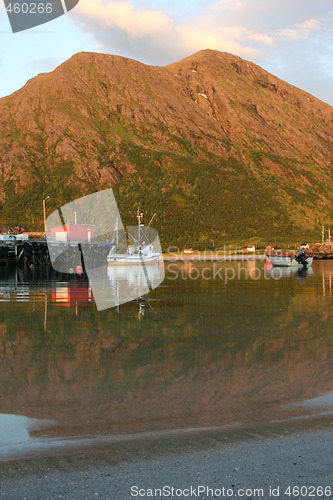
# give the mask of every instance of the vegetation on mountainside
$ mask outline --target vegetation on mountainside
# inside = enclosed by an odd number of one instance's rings
[[[42,200],[48,196],[47,213],[81,196],[110,187],[114,190],[124,224],[133,225],[138,204],[148,220],[155,211],[157,215],[153,225],[159,232],[163,247],[193,245],[201,249],[212,241],[216,247],[231,241],[249,240],[253,241],[296,240],[303,235],[317,240],[321,224],[330,224],[333,218],[333,117],[332,108],[265,72],[260,68],[237,57],[212,51],[204,51],[167,68],[148,67],[123,58],[94,54],[79,54],[49,75],[41,75],[27,84],[21,91],[0,100],[0,119],[3,136],[0,140],[1,169],[0,202],[0,223],[23,226],[35,231],[43,228]]]

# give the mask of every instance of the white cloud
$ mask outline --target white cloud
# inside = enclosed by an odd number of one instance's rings
[[[244,35],[244,31],[241,29],[236,29],[237,33],[233,33],[231,37],[230,32],[222,30],[203,28],[199,29],[195,26],[192,27],[180,27],[178,30],[185,45],[189,51],[195,52],[207,48],[234,53],[241,55],[244,57],[253,57],[257,55],[257,50],[249,46],[243,44],[239,41]]]
[[[159,0],[157,4],[150,0],[81,0],[71,15],[84,32],[93,36],[96,50],[133,58],[145,63],[162,65],[178,60],[199,50],[209,48],[232,53],[253,61],[293,84],[312,92],[314,88],[323,89],[326,82],[319,82],[318,75],[326,75],[327,87],[333,77],[333,70],[329,64],[329,79],[327,80],[327,61],[325,70],[320,71],[320,65],[325,65],[321,55],[330,53],[333,18],[332,0],[291,0],[221,0],[217,1],[183,0],[180,11],[192,13],[186,16],[175,16],[176,1],[170,11],[170,0]],[[306,74],[306,81],[301,77]],[[327,101],[328,90],[325,95]]]
[[[325,16],[330,10],[331,0],[322,0],[317,7],[312,0],[269,0],[221,0],[185,20],[178,22],[158,4],[159,8],[144,7],[135,0],[126,1],[118,0],[81,0],[74,12],[73,16],[80,22],[84,30],[93,34],[97,45],[107,52],[115,52],[122,47],[127,51],[133,51],[133,56],[145,62],[164,64],[168,60],[177,58],[204,48],[209,48],[231,52],[244,57],[255,57],[264,60],[268,49],[281,40],[297,40],[307,38],[314,32],[319,32],[325,29]]]
[[[211,10],[214,14],[216,21],[221,22],[223,26],[235,24],[236,19],[238,24],[248,29],[252,29],[257,32],[270,33],[299,24],[304,23],[310,19],[320,19],[328,16],[332,16],[332,0],[322,0],[318,1],[310,0],[219,0]]]
[[[101,0],[98,0],[92,3],[88,0],[81,0],[76,10],[76,14],[85,16],[86,19],[94,20],[105,26],[119,28],[125,31],[131,36],[140,37],[149,34],[154,34],[162,31],[173,29],[174,23],[167,14],[160,10],[136,10],[132,4],[128,2],[116,1],[108,1],[103,3]]]
[[[266,34],[260,33],[253,33],[249,32],[248,37],[250,39],[270,46],[274,46],[275,42],[274,38],[273,37]]]
[[[208,10],[197,18],[192,18],[187,22],[183,24],[178,23],[165,12],[161,10],[135,8],[134,3],[112,0],[91,2],[87,0],[81,0],[73,16],[81,23],[85,31],[94,33],[98,47],[113,53],[121,48],[126,52],[133,51],[133,56],[142,61],[157,64],[167,63],[204,48],[208,48],[235,53],[244,57],[254,57],[258,55],[258,47],[252,47],[250,41],[254,40],[259,44],[265,45],[273,43],[268,35],[244,29],[236,26],[223,29],[217,25],[212,25]]]
[[[325,23],[320,19],[316,18],[312,18],[305,21],[300,24],[296,24],[294,28],[287,28],[277,31],[275,35],[275,39],[286,39],[293,40],[304,39],[309,38],[312,34],[312,32],[318,32],[322,34],[323,32],[328,30]]]
[[[315,18],[312,18],[296,26],[300,29],[302,29],[308,32],[310,31],[317,30],[321,30],[324,26],[322,22]]]

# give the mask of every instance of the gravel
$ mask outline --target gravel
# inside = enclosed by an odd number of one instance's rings
[[[2,468],[0,488],[0,499],[11,500],[89,500],[94,499],[117,500],[159,498],[249,498],[310,499],[332,499],[333,444],[332,429],[328,428],[319,430],[283,431],[278,435],[272,433],[268,436],[258,433],[244,432],[241,439],[225,436],[217,440],[208,435],[202,438],[200,446],[196,446],[194,437],[181,447],[164,446],[163,440],[143,450],[129,451],[117,462],[112,447],[106,451],[81,455],[81,460],[74,456],[65,458],[57,457],[50,458],[40,457],[14,462]]]

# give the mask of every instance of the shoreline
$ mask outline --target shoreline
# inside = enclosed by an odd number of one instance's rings
[[[227,255],[218,252],[211,251],[207,252],[194,252],[193,254],[175,253],[168,253],[162,254],[163,260],[167,262],[188,261],[194,262],[219,261],[223,262],[226,261],[245,261],[266,260],[266,255],[252,254],[254,255],[246,254],[238,254],[236,255],[231,253]]]
[[[37,500],[47,500],[57,498],[81,500],[96,498],[119,500],[134,498],[163,498],[159,495],[131,495],[131,486],[137,486],[147,493],[148,489],[158,489],[168,485],[181,489],[203,485],[213,488],[231,488],[236,492],[237,488],[263,489],[265,500],[270,498],[269,487],[280,488],[280,494],[277,498],[297,498],[282,494],[288,486],[332,486],[331,482],[332,459],[331,455],[332,439],[332,416],[318,419],[314,418],[310,421],[290,422],[281,422],[268,428],[257,427],[223,432],[208,432],[199,436],[189,435],[184,438],[178,436],[167,439],[151,439],[144,442],[138,441],[130,446],[123,445],[94,448],[88,452],[84,449],[72,454],[24,459],[1,463],[0,495],[7,500]],[[205,495],[178,496],[178,498],[211,498]],[[331,495],[317,495],[323,499],[330,499]]]
[[[210,251],[208,252],[194,252],[193,254],[175,253],[162,253],[163,261],[168,262],[217,262],[240,261],[248,262],[249,261],[264,261],[268,258],[266,254],[237,254],[231,253],[227,255],[221,254],[217,251]],[[325,256],[313,254],[314,261],[326,261],[333,260],[333,254]]]

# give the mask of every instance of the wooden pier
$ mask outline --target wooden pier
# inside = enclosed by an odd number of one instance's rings
[[[58,267],[67,272],[72,272],[78,266],[82,266],[82,253],[90,266],[94,266],[103,265],[107,262],[106,258],[110,250],[110,245],[96,242],[88,243],[71,242],[66,244],[56,243],[52,243],[50,247],[52,253],[52,246],[56,252]],[[0,265],[29,265],[27,266],[51,265],[54,259],[51,260],[48,243],[44,240],[36,240],[20,241],[9,240],[0,242]]]

